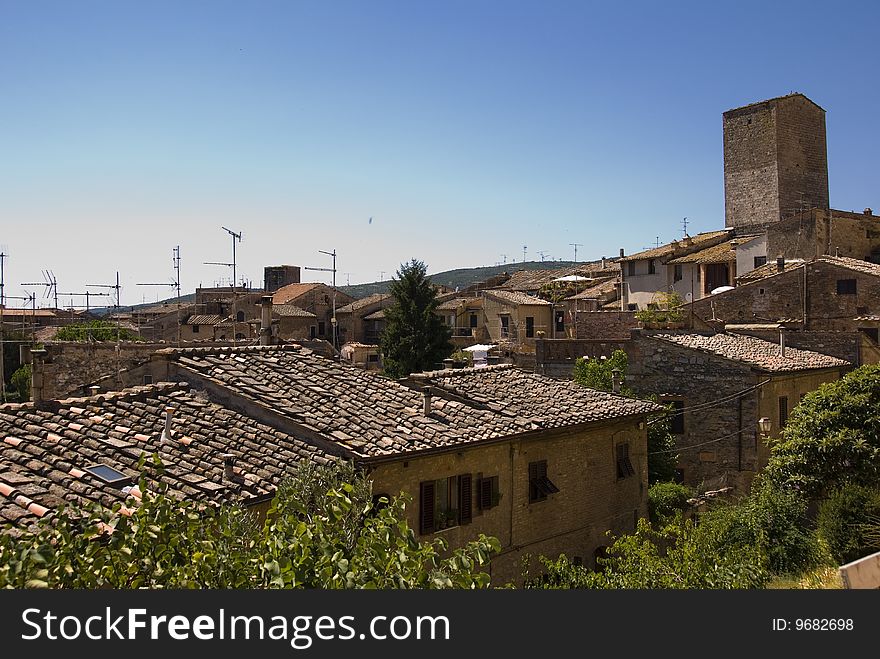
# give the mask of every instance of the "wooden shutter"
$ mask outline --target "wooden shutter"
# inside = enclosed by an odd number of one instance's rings
[[[492,478],[481,478],[478,482],[478,497],[480,509],[487,510],[492,507]]]
[[[435,485],[434,480],[420,483],[420,531],[422,535],[433,533],[435,529],[434,511],[435,507]]]
[[[472,503],[473,499],[472,484],[472,478],[471,474],[464,474],[459,476],[459,524],[469,524],[472,520]]]

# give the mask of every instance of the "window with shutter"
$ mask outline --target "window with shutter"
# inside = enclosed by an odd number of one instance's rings
[[[469,524],[472,520],[472,503],[473,499],[472,484],[472,478],[471,474],[464,474],[459,476],[459,500],[458,504],[459,512],[459,524]]]
[[[559,488],[547,477],[547,461],[529,462],[529,503],[539,502],[544,500],[551,494],[559,492]]]
[[[622,443],[617,445],[617,475],[618,479],[626,478],[635,474],[635,471],[629,456],[629,443]]]
[[[421,534],[429,534],[435,532],[435,518],[434,514],[435,506],[435,481],[428,481],[420,483],[420,530]]]
[[[482,511],[487,510],[498,504],[499,495],[498,490],[498,475],[491,477],[479,477],[477,480],[477,501],[478,509]]]

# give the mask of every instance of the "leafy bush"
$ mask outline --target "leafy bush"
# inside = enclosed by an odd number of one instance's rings
[[[90,322],[67,325],[59,329],[55,338],[60,341],[114,341],[118,339],[125,341],[139,341],[143,340],[139,334],[127,328],[118,327],[116,323],[108,321],[95,320]]]
[[[263,524],[241,506],[227,505],[216,507],[170,498],[159,481],[141,478],[142,502],[129,501],[130,515],[118,503],[112,509],[71,507],[55,513],[54,520],[43,519],[36,531],[23,533],[17,538],[0,532],[0,588],[328,588],[481,588],[489,585],[489,575],[480,571],[501,547],[496,539],[483,536],[464,547],[447,554],[445,541],[419,542],[405,520],[405,498],[399,497],[375,505],[369,482],[351,466],[321,467],[304,463],[295,477],[281,486]]]
[[[693,492],[684,485],[672,482],[659,482],[654,484],[649,488],[648,497],[649,516],[652,522],[662,522],[674,517],[676,513],[686,510],[688,506],[687,500],[693,497]]]
[[[31,366],[28,364],[24,364],[13,373],[10,380],[13,391],[17,393],[17,401],[22,402],[30,400],[31,388]]]
[[[634,315],[635,319],[645,323],[657,323],[680,322],[684,319],[684,315],[681,309],[684,301],[680,294],[675,291],[664,292],[662,291],[656,291],[652,301],[646,309],[638,310]]]
[[[848,483],[871,485],[877,483],[880,478],[880,365],[867,365],[854,370],[838,381],[822,384],[818,390],[808,394],[792,412],[780,439],[771,440],[771,453],[765,476],[780,487],[794,489],[807,497],[820,497],[822,493]]]
[[[820,506],[817,520],[819,536],[826,542],[833,557],[840,564],[848,563],[875,551],[870,533],[872,526],[880,515],[880,493],[876,489],[855,485],[845,485],[833,491]]]

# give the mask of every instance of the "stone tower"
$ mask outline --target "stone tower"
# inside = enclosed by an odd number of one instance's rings
[[[805,209],[816,208],[829,209],[829,197],[825,121],[825,111],[801,93],[795,93],[726,111],[723,116],[725,208],[725,225],[738,229],[759,229]]]

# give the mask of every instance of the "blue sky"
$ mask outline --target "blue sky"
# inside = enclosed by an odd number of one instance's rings
[[[331,260],[317,250],[338,250],[338,284],[378,280],[412,257],[426,261],[430,272],[502,262],[529,260],[572,258],[576,241],[580,260],[634,251],[681,236],[681,217],[688,216],[691,233],[723,228],[722,111],[799,90],[826,109],[831,205],[846,211],[878,206],[879,96],[876,38],[880,3],[781,3],[641,2],[618,3],[489,1],[375,2],[48,2],[0,0],[0,244],[11,255],[6,264],[7,295],[22,295],[21,282],[38,280],[44,267],[55,271],[61,291],[83,291],[86,284],[110,282],[120,270],[124,305],[168,296],[171,289],[136,287],[135,282],[170,282],[172,247],[181,245],[183,289],[229,277],[227,269],[202,262],[231,260],[231,240],[221,225],[242,232],[237,271],[260,286],[263,265],[284,263],[329,268]],[[312,272],[308,279],[330,281],[326,273]]]

